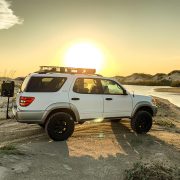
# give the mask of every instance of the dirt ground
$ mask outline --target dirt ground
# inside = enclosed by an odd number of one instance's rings
[[[124,171],[132,166],[134,162],[141,160],[159,160],[163,162],[167,162],[180,168],[180,109],[165,100],[158,98],[159,111],[154,123],[151,131],[145,135],[138,135],[133,132],[130,127],[129,120],[125,119],[122,120],[118,123],[108,121],[99,123],[95,122],[87,122],[82,125],[76,125],[75,131],[72,137],[63,142],[54,142],[48,138],[43,129],[36,125],[30,125],[17,123],[15,120],[0,120],[0,146],[4,146],[8,144],[14,144],[21,153],[21,154],[16,153],[12,154],[0,153],[0,179],[10,180],[19,179],[17,180],[32,179],[44,180],[49,179],[107,179],[120,180],[124,178]],[[171,122],[170,127],[168,123],[162,123],[164,121]]]

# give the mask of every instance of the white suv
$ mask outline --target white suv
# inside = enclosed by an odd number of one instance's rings
[[[13,109],[13,112],[18,122],[38,124],[45,128],[50,138],[57,141],[65,140],[73,134],[75,122],[80,123],[88,120],[99,119],[108,119],[117,120],[123,118],[127,118],[131,119],[131,126],[134,131],[138,133],[146,133],[151,129],[152,123],[152,116],[156,115],[157,109],[153,98],[149,96],[133,95],[128,92],[116,79],[106,78],[95,74],[95,69],[81,69],[43,66],[40,71],[31,74],[26,77],[17,96],[16,104]]]

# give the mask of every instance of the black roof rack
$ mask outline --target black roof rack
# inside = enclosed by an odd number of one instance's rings
[[[36,72],[41,74],[48,73],[54,73],[52,72],[58,73],[62,73],[77,74],[94,74],[96,73],[96,69],[82,68],[65,67],[54,66],[40,66],[40,70]]]

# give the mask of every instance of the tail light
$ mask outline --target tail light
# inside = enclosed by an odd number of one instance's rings
[[[28,106],[34,101],[35,97],[28,97],[20,96],[19,102],[20,106],[24,107]]]

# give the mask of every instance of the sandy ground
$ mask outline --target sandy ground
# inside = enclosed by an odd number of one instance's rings
[[[161,121],[165,119],[172,122],[175,126],[173,127],[160,126],[154,123],[151,131],[145,135],[137,135],[130,129],[129,120],[124,119],[118,123],[108,121],[99,123],[86,123],[82,125],[76,125],[75,131],[73,135],[69,140],[62,142],[52,142],[45,133],[44,130],[37,125],[32,125],[20,124],[13,120],[0,120],[0,147],[9,144],[15,144],[18,149],[24,154],[22,155],[12,155],[0,154],[0,179],[10,180],[19,179],[17,180],[32,179],[44,180],[49,179],[119,179],[117,180],[123,179],[124,170],[130,168],[133,163],[141,159],[145,160],[150,160],[157,159],[169,162],[174,165],[180,166],[180,109],[165,100],[158,98],[159,111],[155,121]]]
[[[172,88],[158,88],[154,89],[155,91],[160,92],[167,92],[176,93],[180,93],[180,87],[174,87]]]

